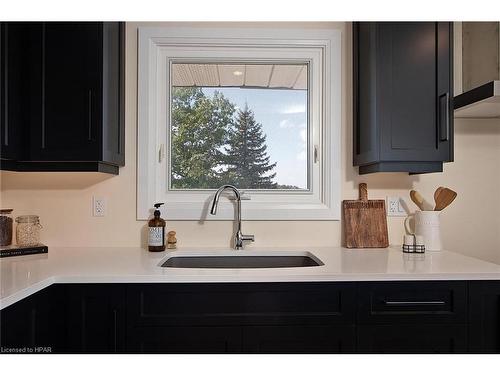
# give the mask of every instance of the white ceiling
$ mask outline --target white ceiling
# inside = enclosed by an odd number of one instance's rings
[[[187,87],[191,86],[206,87],[249,87],[272,88],[281,88],[299,90],[307,90],[307,65],[273,65],[251,64],[247,65],[215,64],[182,64],[174,63],[172,66],[172,80],[174,86],[182,86]]]

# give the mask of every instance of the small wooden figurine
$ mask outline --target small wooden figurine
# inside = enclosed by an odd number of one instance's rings
[[[177,244],[176,233],[175,231],[170,231],[168,232],[167,243],[167,249],[175,249],[177,248]]]

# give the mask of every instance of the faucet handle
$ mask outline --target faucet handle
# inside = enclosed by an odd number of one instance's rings
[[[238,231],[234,238],[234,247],[236,250],[240,250],[243,249],[245,241],[249,241],[254,242],[255,238],[254,235],[245,235],[240,232],[242,231]]]
[[[254,242],[255,240],[255,236],[253,235],[243,235],[242,233],[241,240],[244,241],[249,241]]]

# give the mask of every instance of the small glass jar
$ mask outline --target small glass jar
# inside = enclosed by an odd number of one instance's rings
[[[24,215],[16,218],[17,227],[16,228],[16,241],[18,246],[29,246],[36,245],[40,243],[40,232],[41,226],[39,220],[39,216],[35,215]]]
[[[11,245],[12,241],[13,231],[13,224],[12,213],[13,209],[0,209],[0,246],[7,246]]]

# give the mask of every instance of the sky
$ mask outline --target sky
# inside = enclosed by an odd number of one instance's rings
[[[254,114],[255,120],[262,125],[262,129],[267,137],[266,141],[268,147],[267,151],[271,163],[278,162],[273,172],[276,172],[275,182],[279,184],[293,185],[303,189],[307,189],[307,90],[302,90],[231,88],[216,87],[218,88],[202,88],[203,92],[212,97],[215,91],[219,91],[228,99],[239,108],[243,109],[246,102]]]

